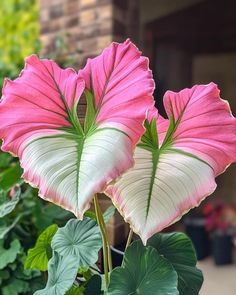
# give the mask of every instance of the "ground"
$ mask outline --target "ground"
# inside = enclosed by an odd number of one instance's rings
[[[236,264],[229,265],[225,266],[215,266],[213,261],[210,257],[198,263],[198,267],[203,271],[204,277],[204,282],[200,295],[235,295],[236,293]]]

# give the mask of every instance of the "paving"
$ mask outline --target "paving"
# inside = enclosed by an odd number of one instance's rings
[[[204,277],[204,282],[200,295],[236,295],[236,263],[230,265],[222,266],[216,266],[211,258],[208,258],[199,262],[198,263],[198,267],[203,271]]]

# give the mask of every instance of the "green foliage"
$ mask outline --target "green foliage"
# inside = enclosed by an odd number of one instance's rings
[[[26,291],[28,291],[30,290],[29,285],[29,283],[23,280],[19,280],[19,279],[14,278],[10,280],[9,285],[5,286],[2,290],[3,295],[16,295]]]
[[[18,240],[13,240],[10,245],[9,249],[5,249],[2,245],[0,248],[0,270],[4,268],[9,264],[14,262],[17,256],[20,252],[21,246]]]
[[[115,206],[111,205],[112,206],[108,207],[106,211],[104,212],[103,217],[105,223],[108,223],[110,220],[114,215],[116,211],[116,210]]]
[[[15,78],[18,74],[23,65],[24,58],[33,53],[38,52],[39,48],[38,33],[39,35],[38,14],[38,0],[2,0],[0,7],[0,60],[0,84],[2,84],[4,76],[8,76],[10,78]]]
[[[14,163],[12,163],[10,167],[5,170],[1,173],[0,174],[0,189],[7,191],[8,190],[15,185],[19,183],[20,183],[24,182],[21,180],[22,170],[18,162]]]
[[[35,247],[31,249],[29,249],[25,263],[25,269],[37,269],[41,271],[46,271],[48,268],[48,261],[51,257],[52,256],[51,249],[51,242],[53,237],[57,231],[58,227],[57,225],[53,224],[40,234],[37,240]]]
[[[63,228],[59,228],[53,237],[51,245],[53,252],[53,256],[50,260],[48,266],[48,279],[46,287],[42,290],[37,291],[34,295],[47,294],[54,294],[63,295],[73,285],[79,269],[79,273],[83,275],[84,280],[91,282],[93,278],[92,288],[94,288],[94,284],[95,282],[95,287],[101,290],[101,278],[91,277],[91,274],[87,267],[92,266],[98,259],[98,252],[101,248],[102,244],[100,231],[95,220],[89,218],[85,218],[81,221],[74,219],[69,220],[67,224]],[[86,287],[91,288],[90,284],[85,282],[79,289],[73,288],[70,292],[81,294],[81,293]],[[44,248],[44,256],[46,255],[45,246]],[[91,293],[84,293],[89,295]]]
[[[84,266],[90,266],[94,264],[98,259],[98,252],[102,246],[102,242],[99,228],[94,220],[87,218],[85,218],[81,221],[74,219],[69,220],[65,227],[59,229],[55,235],[52,241],[52,246],[53,250],[57,252],[61,255],[67,257],[72,256],[76,257],[77,265],[78,268]]]
[[[85,134],[87,134],[91,127],[93,126],[96,115],[96,110],[94,104],[94,99],[93,95],[90,91],[86,90],[85,93],[87,105],[85,118],[84,127]]]
[[[105,223],[108,223],[110,220],[114,215],[116,211],[116,210],[115,206],[111,205],[112,206],[109,206],[103,214],[103,218]],[[96,216],[95,212],[88,210],[87,210],[84,215],[86,217],[88,217],[92,219],[96,220]]]
[[[2,198],[4,201],[0,203],[0,218],[1,218],[7,215],[13,211],[20,199],[20,190],[21,189],[17,188],[17,191],[12,194],[11,199],[10,199],[6,197],[6,193],[3,191],[1,192],[2,196]]]
[[[149,245],[157,249],[158,253],[163,256],[172,264],[178,275],[178,289],[180,295],[198,295],[203,282],[203,276],[201,271],[196,268],[197,258],[191,241],[185,234],[181,233],[171,233],[169,234],[158,234],[149,239],[148,244]]]
[[[46,203],[37,196],[37,190],[31,188],[26,184],[22,183],[21,174],[19,171],[19,166],[14,158],[8,154],[0,152],[0,188],[0,220],[0,267],[1,265],[0,286],[1,294],[19,294],[30,295],[37,290],[43,288],[44,284],[43,276],[39,271],[31,270],[24,270],[24,265],[26,258],[26,252],[34,245],[38,235],[48,226],[56,222],[62,226],[71,216],[68,212],[54,205]],[[21,246],[19,251],[19,244]]]
[[[71,287],[73,288],[69,288],[71,289],[64,294],[68,295],[84,295],[84,288],[79,288],[75,286]]]
[[[100,275],[93,275],[86,285],[86,287],[84,291],[84,295],[101,295],[104,293],[101,291],[102,287],[102,279]]]
[[[110,283],[108,290],[107,295],[122,295],[129,294],[162,295],[167,294],[176,295],[178,294],[177,285],[177,275],[172,266],[165,258],[158,254],[157,250],[152,247],[144,247],[141,241],[135,241],[126,251],[124,261],[124,266],[116,268],[111,272]]]
[[[48,269],[48,279],[46,287],[42,290],[35,292],[35,295],[64,295],[69,289],[72,285],[76,277],[78,266],[75,257],[69,255],[67,256],[61,256],[56,252],[54,252],[52,257],[49,262]]]
[[[0,171],[5,168],[7,168],[10,164],[12,160],[12,156],[10,154],[4,153],[0,153]]]

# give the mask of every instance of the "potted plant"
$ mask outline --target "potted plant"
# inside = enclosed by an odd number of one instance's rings
[[[160,234],[160,231],[180,219],[183,214],[196,206],[216,189],[215,177],[224,171],[229,164],[236,161],[236,119],[232,116],[227,104],[219,96],[219,90],[215,84],[197,85],[189,89],[185,89],[177,93],[169,91],[164,95],[164,104],[169,119],[162,118],[154,106],[153,96],[154,85],[147,58],[143,57],[134,44],[128,40],[123,43],[113,43],[97,57],[89,60],[84,68],[77,72],[71,69],[61,69],[53,60],[41,59],[34,55],[27,58],[25,69],[15,81],[6,80],[2,91],[3,95],[0,105],[0,138],[4,139],[1,149],[19,157],[25,181],[38,188],[40,197],[56,204],[72,212],[75,216],[62,227],[53,224],[45,229],[38,238],[34,248],[29,250],[25,263],[25,269],[37,269],[44,273],[47,280],[45,288],[35,292],[35,295],[93,294],[122,295],[132,294],[151,295],[175,295],[198,294],[203,281],[202,272],[196,268],[197,259],[191,242],[183,233],[172,233]],[[111,249],[106,226],[106,219],[100,207],[99,192],[104,192],[111,200],[126,222],[130,223],[130,232],[121,266],[113,268]],[[77,114],[82,96],[86,98],[87,106],[85,119],[82,123]],[[103,268],[97,267],[98,254],[102,247],[103,257]],[[141,238],[131,243],[133,231]],[[94,211],[88,211],[92,201],[94,205]],[[13,207],[6,203],[3,208]]]
[[[220,200],[217,202],[211,203],[206,206],[204,210],[206,214],[206,227],[207,231],[211,234],[212,240],[212,252],[214,260],[216,265],[221,265],[228,264],[232,263],[233,259],[232,251],[233,249],[233,237],[235,233],[236,223],[236,210],[235,206],[226,204]]]

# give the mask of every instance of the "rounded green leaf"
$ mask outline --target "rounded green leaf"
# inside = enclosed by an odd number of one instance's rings
[[[157,250],[152,247],[144,247],[140,241],[136,241],[126,251],[124,259],[124,266],[115,268],[111,273],[110,282],[107,295],[128,295],[126,294],[138,295],[142,294],[149,295],[166,295],[168,294],[175,295],[179,294],[177,288],[177,275],[171,264],[164,258],[158,254]]]
[[[178,289],[180,295],[195,295],[199,294],[203,281],[203,277],[202,272],[198,269],[196,267],[197,260],[194,248],[190,239],[183,233],[172,233],[168,234],[157,234],[147,241],[149,245],[157,249],[158,253],[163,256],[172,264],[178,275]]]
[[[75,257],[69,256],[60,256],[58,253],[54,252],[53,255],[48,264],[48,279],[46,287],[42,290],[37,291],[33,294],[36,295],[64,295],[69,289],[72,285],[76,277],[78,268],[76,259],[73,258]]]
[[[16,240],[16,239],[12,241],[9,248],[7,249],[3,248],[3,246],[0,246],[0,270],[1,270],[7,266],[9,264],[14,262],[17,256],[17,254],[19,254],[21,250],[21,246],[19,240]]]
[[[63,228],[59,228],[57,232],[52,241],[52,248],[62,256],[72,256],[76,257],[77,264],[78,268],[82,266],[91,266],[97,261],[98,257],[98,252],[102,246],[102,241],[100,231],[97,225],[96,221],[85,217],[82,221],[75,219],[70,219],[67,223]]]
[[[51,256],[49,252],[51,251],[50,245],[53,237],[57,231],[59,227],[55,224],[52,225],[46,228],[40,235],[37,240],[35,247],[31,249],[29,249],[27,256],[27,258],[24,265],[25,269],[38,269],[42,271],[46,271],[48,268],[48,259],[51,258],[47,256]]]
[[[8,198],[5,202],[0,205],[0,218],[1,218],[7,215],[12,212],[18,203],[20,199],[20,196],[21,192],[20,188],[17,188],[15,193],[13,197],[12,198]]]

